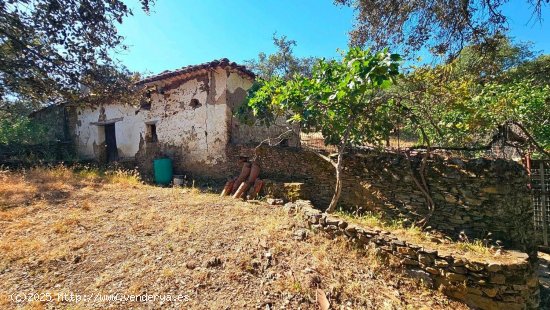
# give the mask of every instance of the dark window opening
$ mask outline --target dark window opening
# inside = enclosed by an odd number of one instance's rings
[[[156,129],[156,124],[147,124],[146,137],[146,142],[157,142],[158,140]]]
[[[143,110],[150,111],[151,109],[151,102],[142,102],[140,106],[140,109]]]
[[[195,109],[201,106],[201,105],[198,99],[191,99],[190,106],[191,107],[194,109]]]
[[[147,90],[149,91],[146,91],[145,95],[141,97],[140,104],[140,109],[145,110],[150,110],[151,108],[151,101],[152,103],[151,94],[152,90]]]

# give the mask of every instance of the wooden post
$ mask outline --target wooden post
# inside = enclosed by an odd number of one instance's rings
[[[540,160],[539,167],[540,174],[541,190],[541,196],[542,220],[543,236],[544,246],[548,246],[548,221],[547,217],[546,200],[547,191],[546,190],[544,166],[544,162]]]

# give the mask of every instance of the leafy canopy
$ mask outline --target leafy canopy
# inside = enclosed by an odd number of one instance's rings
[[[41,143],[43,143],[48,140],[48,126],[26,117],[14,117],[12,118],[0,118],[0,146],[5,145],[10,145],[12,148],[15,145],[35,145]]]
[[[381,90],[387,89],[398,75],[400,56],[396,54],[391,54],[386,50],[376,53],[358,48],[353,48],[344,54],[341,61],[320,59],[314,66],[311,77],[296,75],[287,81],[279,77],[268,80],[259,80],[249,91],[249,95],[245,104],[241,105],[238,114],[241,120],[249,123],[257,119],[268,125],[273,123],[277,117],[286,117],[290,123],[296,123],[306,130],[322,131],[326,144],[345,146],[349,143],[378,143],[384,139],[390,126],[388,102],[381,97]]]
[[[17,145],[34,145],[42,143],[48,140],[48,134],[49,124],[44,124],[34,119],[27,117],[33,110],[33,106],[30,102],[20,101],[9,105],[2,109],[0,109],[0,147],[7,145],[10,149],[14,149]]]
[[[436,0],[418,0],[414,1],[404,0],[381,1],[363,0],[335,0],[336,4],[354,7],[356,21],[353,28],[350,32],[350,40],[352,45],[362,46],[366,44],[377,46],[392,46],[396,48],[403,48],[405,53],[414,52],[424,49],[430,50],[437,55],[455,55],[468,43],[480,43],[485,38],[493,36],[498,33],[505,33],[508,28],[509,17],[503,14],[502,9],[509,0],[470,0],[458,1]],[[542,11],[549,2],[548,0],[525,0],[521,2],[533,10],[535,20],[540,20]],[[531,22],[530,19],[523,22]]]
[[[484,38],[482,43],[469,45],[463,48],[458,55],[458,57],[452,61],[453,65],[453,73],[457,77],[467,75],[472,77],[481,83],[488,81],[494,80],[500,76],[505,72],[520,65],[532,59],[536,55],[531,49],[532,43],[515,42],[510,38],[501,34],[495,36]]]
[[[491,83],[484,86],[480,93],[473,97],[471,101],[465,102],[463,106],[468,111],[474,111],[471,113],[465,113],[458,118],[457,124],[463,124],[472,132],[477,132],[487,137],[494,133],[494,129],[502,125],[512,123],[519,123],[531,134],[536,142],[540,144],[543,149],[550,150],[550,85],[536,86],[532,80],[524,79],[510,83]],[[525,143],[522,141],[509,141],[510,143],[519,142]],[[521,147],[524,145],[517,145]]]
[[[311,76],[311,70],[317,58],[309,57],[301,58],[294,55],[293,49],[297,44],[295,40],[288,39],[287,36],[279,36],[275,33],[272,38],[276,51],[272,54],[268,55],[264,52],[260,52],[257,59],[245,61],[246,66],[253,71],[256,75],[262,79],[267,80],[277,76],[287,80],[291,78],[296,74],[300,74],[306,76]]]
[[[122,38],[117,32],[116,25],[133,13],[122,0],[9,0],[0,2],[0,104],[7,101],[15,102],[14,98],[40,103],[63,100],[78,92],[82,85],[90,87],[90,79],[98,69],[107,67],[115,70],[119,67],[111,57],[111,53],[114,49],[122,47]],[[139,0],[146,13],[152,0]]]
[[[304,130],[321,131],[327,145],[336,145],[338,149],[338,158],[336,164],[326,157],[336,168],[336,183],[334,195],[326,211],[330,213],[335,210],[341,193],[343,161],[345,149],[351,144],[380,144],[388,135],[391,125],[390,121],[391,100],[385,100],[382,95],[382,91],[389,88],[398,74],[400,55],[390,54],[387,49],[376,53],[358,48],[353,48],[344,54],[341,61],[320,59],[313,67],[311,77],[296,75],[287,80],[280,77],[259,81],[250,90],[246,102],[238,109],[238,115],[241,120],[249,123],[259,118],[264,124],[270,125],[278,118],[283,117],[293,124],[297,124]]]
[[[523,62],[508,70],[501,75],[499,80],[503,83],[508,83],[524,79],[531,80],[533,83],[533,85],[540,86],[550,85],[550,55],[542,55],[534,59]]]
[[[547,69],[550,65],[547,54],[531,60],[533,54],[525,44],[514,44],[504,37],[495,41],[497,45],[492,50],[484,50],[475,45],[465,48],[458,57],[449,63],[430,67],[426,66],[415,69],[401,79],[399,84],[391,90],[391,94],[408,114],[401,120],[407,130],[416,130],[423,144],[429,143],[441,147],[462,147],[479,148],[489,145],[502,126],[513,123],[520,124],[531,134],[536,142],[546,149],[550,148],[550,96]],[[524,141],[516,146],[526,149],[532,146]],[[420,129],[424,131],[426,137],[419,133]],[[512,143],[520,141],[506,141]]]

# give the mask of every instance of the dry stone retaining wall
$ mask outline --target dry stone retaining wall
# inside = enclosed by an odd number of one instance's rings
[[[532,254],[534,250],[533,212],[528,184],[528,177],[522,166],[512,161],[483,159],[465,160],[435,157],[428,161],[426,172],[426,180],[436,207],[429,225],[456,239],[462,231],[471,239],[484,239],[490,232],[492,241],[501,240],[507,247],[525,251]],[[346,155],[341,200],[342,205],[352,210],[378,211],[390,220],[396,218],[408,221],[414,221],[419,219],[427,212],[426,199],[413,181],[411,171],[420,165],[421,157],[412,157],[410,162],[404,155],[364,151],[357,151]],[[333,193],[335,180],[335,168],[313,152],[297,148],[271,147],[262,147],[257,150],[256,159],[262,168],[260,177],[279,181],[304,183],[301,189],[301,196],[311,200],[317,209],[327,208]],[[233,159],[243,155],[253,159],[255,155],[253,147],[230,145],[228,151],[229,165],[226,169],[228,175],[237,175],[240,168]]]
[[[453,254],[442,253],[395,237],[390,232],[366,228],[351,224],[340,218],[322,213],[316,209],[307,201],[300,200],[295,203],[289,203],[284,207],[303,216],[306,225],[314,230],[327,232],[330,236],[344,236],[351,242],[362,248],[372,247],[381,254],[390,256],[397,259],[410,276],[420,279],[429,287],[442,290],[447,295],[464,302],[470,306],[488,310],[499,309],[536,309],[539,304],[539,285],[538,278],[527,254],[514,251],[510,251],[505,254],[507,258],[493,261],[477,259],[473,260]]]

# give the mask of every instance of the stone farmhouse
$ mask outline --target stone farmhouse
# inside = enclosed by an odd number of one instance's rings
[[[199,175],[220,177],[219,173],[229,161],[234,161],[238,154],[230,154],[229,145],[251,145],[276,136],[289,129],[279,126],[250,126],[242,124],[232,115],[246,97],[248,89],[252,86],[255,76],[250,70],[225,58],[206,63],[184,67],[177,70],[164,72],[141,80],[138,85],[145,88],[148,99],[146,104],[127,105],[114,102],[90,106],[65,106],[63,113],[53,113],[52,109],[35,113],[34,117],[46,117],[43,115],[64,114],[65,130],[79,157],[104,163],[114,161],[128,162],[135,161],[140,169],[147,173],[151,171],[152,159],[163,155],[173,159],[175,173],[189,173]],[[282,142],[289,146],[299,146],[299,135],[294,135]]]

